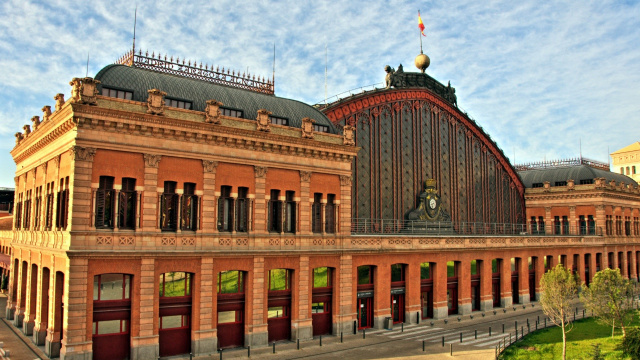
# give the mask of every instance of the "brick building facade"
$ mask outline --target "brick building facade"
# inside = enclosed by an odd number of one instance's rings
[[[54,112],[48,107],[17,135],[12,155],[17,163],[14,226],[8,237],[12,267],[7,316],[50,355],[68,359],[150,359],[178,354],[209,354],[222,347],[264,346],[271,342],[382,327],[385,318],[408,323],[535,301],[539,296],[539,280],[546,268],[561,262],[588,280],[598,267],[619,266],[629,278],[638,279],[639,232],[602,232],[607,214],[622,211],[637,219],[640,197],[637,188],[598,183],[586,188],[554,188],[538,200],[538,189],[528,189],[494,142],[443,93],[445,87],[431,79],[426,86],[378,90],[335,102],[321,112],[312,106],[273,96],[273,83],[145,56],[130,54],[117,65],[107,66],[93,78],[72,79],[70,100],[58,93]],[[594,233],[537,231],[525,219],[556,214],[539,215],[540,207],[566,206],[567,197],[581,198],[570,204],[570,221],[574,224],[592,199],[578,194],[595,194]],[[407,221],[407,214],[428,204],[440,212],[432,218]],[[410,143],[412,152],[402,151]]]

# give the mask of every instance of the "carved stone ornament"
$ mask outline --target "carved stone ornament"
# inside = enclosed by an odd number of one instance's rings
[[[311,178],[311,175],[312,173],[308,171],[300,171],[300,175],[301,181],[305,182],[309,182]]]
[[[575,188],[575,181],[573,179],[569,179],[568,181],[567,179],[567,186],[568,190],[574,190]]]
[[[255,177],[258,178],[265,178],[267,173],[268,167],[254,166],[255,172]]]
[[[270,122],[269,117],[272,113],[268,111],[265,109],[261,109],[257,111],[257,129],[258,131],[262,131],[269,132],[270,130]]]
[[[71,150],[73,159],[76,161],[93,161],[94,156],[96,152],[96,148],[88,147],[87,148],[79,146],[73,146]]]
[[[16,141],[16,145],[18,145],[24,138],[23,134],[20,132],[16,132],[15,135]]]
[[[342,175],[341,174],[340,179],[341,186],[351,186],[352,182],[352,180],[351,176],[346,175]]]
[[[217,161],[209,160],[202,160],[203,164],[204,171],[207,173],[213,173],[215,172],[218,165],[218,163]]]
[[[96,95],[98,94],[97,85],[100,84],[100,81],[89,77],[83,78],[73,78],[69,84],[72,86],[72,90],[71,94],[73,103],[76,103],[92,105],[97,105],[97,99]]]
[[[51,106],[47,105],[42,108],[43,115],[43,119],[42,122],[44,122],[48,121],[52,113],[51,110]]]
[[[147,102],[148,108],[147,113],[155,115],[163,115],[165,107],[165,101],[164,97],[165,97],[167,93],[157,89],[152,89],[147,91],[149,95]]]
[[[308,117],[306,117],[302,119],[302,123],[301,127],[302,131],[302,138],[306,138],[313,139],[314,137],[314,132],[313,134],[315,120],[312,119]]]
[[[221,114],[220,107],[223,106],[223,103],[215,100],[207,100],[206,103],[207,105],[205,111],[205,123],[220,124],[220,118]]]
[[[37,129],[41,122],[39,116],[34,116],[31,118],[32,124],[33,122],[33,126],[34,132]]]
[[[419,206],[407,214],[407,219],[410,220],[437,221],[442,221],[447,222],[451,220],[450,215],[443,209],[440,197],[436,188],[436,179],[427,179],[424,184],[424,190],[419,195]]]
[[[160,155],[148,154],[144,154],[144,156],[145,166],[148,167],[157,168],[161,159],[162,156]]]
[[[27,137],[31,132],[31,130],[30,125],[26,124],[23,127],[24,133],[24,137]]]
[[[58,111],[62,108],[65,103],[64,94],[60,93],[59,93],[54,96],[54,100],[56,101],[55,108],[56,111]]]
[[[354,127],[350,125],[346,125],[343,129],[343,145],[355,146],[355,127]]]

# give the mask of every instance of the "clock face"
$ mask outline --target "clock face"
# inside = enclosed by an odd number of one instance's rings
[[[436,205],[436,201],[435,199],[431,199],[429,202],[429,205],[431,209],[435,209],[437,204]]]

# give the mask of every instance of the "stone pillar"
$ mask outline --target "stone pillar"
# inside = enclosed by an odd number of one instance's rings
[[[36,310],[36,303],[38,288],[38,266],[32,263],[28,268],[27,282],[27,286],[25,306],[25,315],[23,321],[23,328],[22,330],[25,335],[29,336],[33,334],[33,329],[35,324]]]
[[[310,186],[311,172],[305,171],[300,171],[300,179],[301,183],[300,200],[299,207],[300,205],[300,226],[301,224],[300,233],[302,235],[312,235],[312,230],[311,211],[310,198],[312,198],[312,194],[310,192]]]
[[[458,315],[466,315],[472,313],[471,294],[471,280],[470,261],[463,258],[464,260],[457,263],[458,270],[457,268],[458,282]]]
[[[481,265],[480,270],[480,310],[483,311],[488,311],[493,309],[492,284],[492,258],[484,258]]]
[[[529,282],[529,274],[528,257],[521,257],[517,269],[519,274],[518,281],[519,295],[518,293],[519,304],[526,304],[530,303]]]
[[[33,333],[33,340],[36,345],[40,346],[44,345],[45,341],[49,315],[50,303],[51,296],[50,295],[50,285],[51,277],[49,269],[41,268],[39,270],[41,275],[38,276],[37,293],[37,306],[34,330]],[[42,264],[42,259],[40,256],[40,264]]]
[[[65,284],[66,279],[64,273],[54,268],[51,272],[51,282],[53,285],[51,291],[51,297],[49,315],[49,322],[47,328],[47,335],[45,341],[45,354],[51,358],[59,357],[61,352],[61,343],[63,327],[63,315],[62,311],[65,300],[64,292],[66,287]]]
[[[267,167],[254,166],[255,182],[255,208],[254,212],[255,232],[258,234],[265,234],[268,232],[267,225],[267,219],[266,186],[266,176],[268,169]]]
[[[420,300],[421,292],[421,284],[420,261],[409,263],[405,268],[405,315],[404,313],[405,323],[414,324],[419,320],[416,319],[421,318],[421,304]]]
[[[637,282],[638,280],[637,273],[636,268],[637,270],[637,258],[636,253],[635,251],[631,251],[630,256],[630,264],[631,272],[629,275],[629,277],[632,281]],[[636,249],[631,249],[634,250]]]
[[[71,150],[72,158],[72,170],[69,179],[69,218],[67,230],[86,230],[90,229],[92,222],[90,218],[92,201],[91,176],[92,178],[93,160],[97,149],[88,147],[73,146]]]
[[[158,167],[162,155],[144,154],[144,160],[145,164],[144,173],[144,186],[142,210],[142,223],[141,225],[142,231],[149,232],[160,232],[157,215],[158,199]]]
[[[339,279],[338,283],[334,291],[337,298],[337,304],[336,308],[337,312],[334,317],[336,323],[334,323],[334,334],[338,335],[340,331],[348,335],[354,331],[354,326],[353,322],[356,320],[357,312],[354,312],[355,307],[353,303],[354,296],[353,287],[354,285],[352,257],[351,255],[342,254],[340,258],[340,266],[336,278]]]
[[[245,345],[255,347],[265,346],[268,345],[268,328],[265,309],[267,304],[266,294],[266,290],[265,266],[263,257],[256,256],[253,260],[253,273],[252,296],[253,300],[251,305],[252,309],[252,314],[251,323],[247,324],[249,333],[245,333]]]
[[[17,307],[17,286],[19,282],[18,279],[19,269],[19,265],[15,265],[18,259],[14,258],[14,254],[12,252],[11,261],[11,270],[9,273],[8,295],[5,315],[7,320],[14,320]],[[21,263],[18,260],[17,262],[19,264]]]
[[[299,261],[299,268],[296,286],[294,289],[295,293],[292,300],[297,306],[297,316],[292,319],[292,334],[293,340],[309,340],[313,338],[313,331],[311,313],[311,289],[309,288],[311,275],[309,265],[309,256],[300,256]]]
[[[432,263],[432,278],[434,279],[433,290],[433,318],[436,319],[448,318],[447,293],[447,265],[446,258],[442,257],[437,263]]]
[[[215,353],[217,349],[217,334],[213,320],[213,314],[212,310],[213,302],[213,293],[216,288],[216,283],[213,272],[213,257],[203,257],[201,260],[200,279],[199,320],[199,329],[193,333],[192,348],[193,355],[202,355]]]
[[[628,263],[627,252],[625,251],[623,252],[622,253],[622,264],[618,264],[620,268],[621,275],[625,278],[629,278],[627,263]],[[617,255],[619,262],[619,252]]]
[[[384,326],[384,319],[391,316],[391,295],[390,291],[391,287],[391,281],[390,266],[384,265],[382,266],[376,266],[374,269],[374,276],[373,278],[374,282],[373,327],[377,329],[382,329]]]
[[[27,269],[28,265],[26,262],[22,261],[19,264],[18,281],[17,288],[17,296],[14,296],[16,303],[15,314],[13,322],[14,326],[18,327],[18,328],[22,327],[24,317],[26,298]]]
[[[539,256],[534,258],[535,268],[535,292],[536,298],[539,302],[539,298],[540,299],[542,294],[540,284],[542,277],[543,276],[545,272],[544,265],[544,256]]]
[[[336,229],[338,233],[347,236],[351,235],[351,200],[352,184],[352,180],[350,175],[341,175],[340,178],[340,200],[339,213],[338,217],[340,220],[339,225],[340,223],[339,229]]]
[[[511,306],[513,300],[512,295],[511,276],[512,278],[511,265],[511,259],[507,257],[507,258],[502,259],[500,268],[501,274],[500,278],[501,296],[501,307],[504,308]]]
[[[92,343],[86,341],[87,337],[91,332],[87,327],[87,323],[88,259],[78,258],[73,257],[68,260],[68,266],[64,283],[64,319],[62,332],[64,332],[60,354],[62,359],[69,360],[83,360],[88,358],[92,353]]]
[[[159,352],[159,334],[154,332],[154,324],[159,323],[154,314],[154,310],[159,301],[156,288],[158,280],[155,275],[155,262],[153,258],[141,258],[139,314],[139,331],[138,336],[132,336],[131,341],[131,348],[132,360],[157,359]],[[156,190],[154,183],[153,190],[154,195]]]

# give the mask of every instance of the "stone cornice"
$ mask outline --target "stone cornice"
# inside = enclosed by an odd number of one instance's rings
[[[45,135],[40,137],[38,140],[28,141],[33,138],[33,134],[28,138],[22,142],[11,151],[13,157],[16,164],[20,163],[54,141],[73,129],[76,125],[72,119],[68,119],[61,122],[54,128],[48,131]]]
[[[525,193],[525,202],[530,201],[563,201],[575,199],[576,200],[581,200],[586,199],[591,200],[599,198],[605,199],[624,200],[636,202],[640,205],[640,194],[636,194],[623,191],[616,191],[609,189],[600,189],[602,190],[590,191],[585,191],[581,192],[573,190],[573,191],[556,192],[552,193],[548,192],[540,193]],[[592,200],[589,204],[593,204]]]

